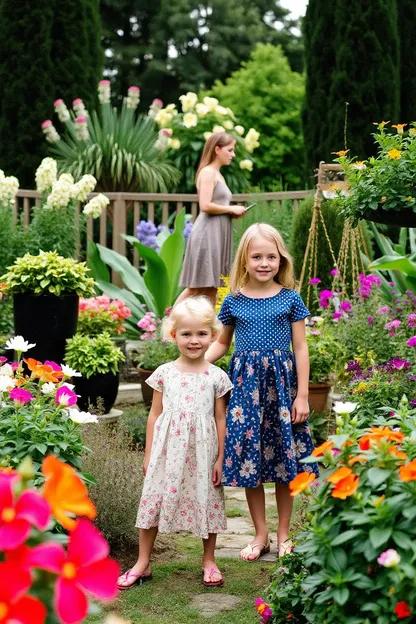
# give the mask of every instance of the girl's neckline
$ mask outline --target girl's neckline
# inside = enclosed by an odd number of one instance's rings
[[[192,372],[182,371],[176,364],[174,360],[173,362],[171,362],[172,365],[179,373],[189,375],[203,375],[208,373],[212,364],[209,364],[208,368],[206,370],[199,372]]]
[[[272,299],[280,295],[280,293],[284,290],[289,290],[282,286],[280,290],[274,295],[267,297],[250,297],[239,291],[239,294],[244,297],[251,300],[258,300],[262,301]]]

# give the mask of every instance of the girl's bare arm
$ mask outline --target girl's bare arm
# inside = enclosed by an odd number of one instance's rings
[[[207,352],[205,357],[209,362],[214,363],[222,357],[227,353],[231,345],[234,332],[234,327],[231,325],[225,325],[222,330],[218,338],[212,343]]]
[[[292,421],[295,424],[305,421],[309,415],[308,395],[309,393],[309,354],[306,339],[305,320],[300,320],[292,324],[292,346],[295,357],[298,386],[297,396],[293,406]]]

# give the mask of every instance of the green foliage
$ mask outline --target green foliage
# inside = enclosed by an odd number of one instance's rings
[[[169,192],[178,182],[181,174],[172,165],[161,160],[159,151],[156,146],[157,134],[154,123],[150,118],[136,115],[135,108],[128,108],[126,99],[120,111],[108,102],[101,104],[99,109],[92,111],[87,118],[88,138],[78,138],[74,115],[66,123],[66,134],[51,144],[50,151],[58,163],[59,169],[79,178],[84,174],[92,174],[97,180],[98,188],[105,191],[144,192]]]
[[[101,71],[100,32],[96,11],[94,17],[93,12],[97,0],[63,0],[59,3],[46,0],[35,2],[26,0],[16,3],[12,0],[5,0],[0,3],[0,46],[2,50],[2,61],[0,69],[0,165],[18,177],[23,187],[30,188],[35,168],[47,150],[42,146],[40,124],[47,116],[51,103],[63,93],[72,98],[74,76],[79,82],[80,90],[73,95],[88,98]]]
[[[294,216],[290,246],[291,253],[294,261],[295,273],[299,280],[305,259],[305,254],[313,212],[313,196],[312,196],[301,202]],[[330,270],[335,267],[323,229],[322,224],[319,224],[319,231],[317,265],[317,275],[313,275],[309,276],[309,264],[307,267],[305,278],[301,293],[303,298],[306,299],[308,290],[308,281],[309,277],[319,277],[321,280],[321,288],[331,288],[332,282],[332,277],[330,274]],[[338,257],[341,242],[344,220],[339,214],[333,201],[323,201],[321,209],[335,258]]]
[[[147,421],[149,413],[149,408],[142,404],[139,404],[133,408],[128,408],[123,410],[123,415],[120,420],[120,426],[126,430],[131,438],[132,445],[138,449],[143,450],[145,449]]]
[[[129,336],[133,334],[137,338],[137,322],[144,316],[145,312],[143,305],[158,318],[162,318],[167,307],[172,306],[180,292],[179,281],[181,267],[185,249],[185,239],[183,234],[185,223],[185,210],[183,209],[175,218],[174,232],[167,237],[158,252],[140,243],[133,236],[125,236],[138,250],[140,257],[144,259],[146,270],[143,277],[131,264],[126,258],[115,252],[100,245],[89,244],[88,251],[88,262],[102,292],[114,299],[122,299],[132,312],[132,316],[127,321]],[[109,280],[104,279],[106,264],[118,272],[127,288],[114,287]]]
[[[379,0],[363,4],[362,0],[352,0],[348,2],[328,3],[323,0],[310,0],[304,22],[307,78],[304,111],[304,130],[309,173],[323,160],[327,162],[331,161],[331,152],[344,148],[345,102],[349,102],[348,111],[347,143],[352,152],[362,159],[373,153],[374,149],[369,135],[372,123],[388,119],[397,121],[399,117],[400,83],[399,38],[396,0]]]
[[[220,0],[214,0],[208,7],[193,0],[184,0],[174,3],[163,0],[151,3],[144,3],[139,0],[102,0],[101,5],[105,47],[113,49],[114,55],[106,58],[106,68],[113,76],[119,92],[125,92],[129,85],[138,83],[143,87],[145,104],[149,105],[155,97],[161,97],[166,101],[176,101],[181,93],[210,88],[216,79],[224,80],[246,60],[258,42],[269,42],[275,45],[281,44],[294,70],[303,72],[303,52],[302,41],[294,27],[298,26],[297,21],[290,19],[288,10],[283,8],[275,0],[257,0],[253,2],[232,0],[225,3]],[[173,48],[177,54],[169,54]]]
[[[23,234],[23,242],[24,248],[29,254],[37,255],[39,250],[46,251],[55,251],[61,256],[68,258],[72,258],[75,254],[76,246],[80,231],[80,224],[75,217],[75,202],[71,201],[65,208],[50,208],[43,204],[33,208],[33,217],[29,225],[27,233]],[[15,233],[19,236],[19,230]]]
[[[14,260],[17,254],[17,250],[15,249],[14,238],[15,229],[11,207],[6,205],[0,205],[0,248],[2,251],[0,255],[0,274],[4,273],[8,267]]]
[[[337,201],[341,211],[346,217],[351,217],[355,223],[360,219],[372,219],[376,221],[380,219],[379,212],[386,218],[388,212],[392,224],[397,223],[396,212],[402,210],[410,213],[409,219],[412,220],[411,212],[416,213],[416,197],[414,182],[414,168],[416,164],[416,128],[411,128],[409,133],[403,133],[403,127],[399,126],[395,134],[386,133],[384,122],[379,124],[377,133],[373,135],[377,146],[377,156],[356,164],[355,159],[345,155],[336,159],[342,166],[348,177],[349,191],[348,195],[339,197]],[[416,214],[412,218],[416,224]]]
[[[10,294],[30,292],[34,294],[52,293],[58,296],[74,292],[80,296],[87,296],[92,294],[94,289],[94,280],[88,276],[89,270],[84,263],[77,262],[73,259],[59,256],[57,252],[41,252],[36,257],[26,253],[22,258],[17,258],[14,264],[10,267],[8,272],[0,278],[7,285],[6,290]]]
[[[89,336],[77,333],[74,337],[67,340],[67,344],[65,358],[66,363],[72,368],[82,373],[88,380],[92,375],[110,373],[115,375],[118,371],[119,362],[125,359],[121,349],[116,347],[109,333],[105,332],[96,336]]]
[[[234,256],[240,240],[245,231],[252,225],[256,223],[267,223],[274,227],[279,231],[288,247],[289,245],[294,215],[293,206],[291,201],[274,202],[265,202],[253,195],[253,202],[257,202],[257,205],[250,209],[242,218],[233,220],[233,230],[234,234],[233,238],[234,252]]]
[[[249,60],[243,63],[242,68],[235,72],[222,83],[217,80],[211,92],[225,106],[229,106],[244,126],[256,128],[260,133],[260,146],[256,152],[255,167],[253,173],[253,183],[262,185],[266,190],[273,190],[278,181],[285,188],[303,188],[305,184],[303,150],[303,141],[300,115],[304,91],[304,81],[301,75],[292,71],[281,47],[259,43],[252,53]]]
[[[335,338],[324,326],[322,329],[315,329],[307,331],[307,341],[309,353],[310,365],[310,383],[328,383],[334,375],[337,365],[338,359],[342,351],[342,347],[339,342]]]
[[[159,338],[150,338],[143,341],[137,360],[138,365],[145,370],[155,370],[161,365],[172,361],[178,358],[180,354],[177,346],[175,342],[164,342]]]

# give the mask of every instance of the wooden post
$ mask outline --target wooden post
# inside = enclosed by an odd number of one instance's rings
[[[123,194],[118,193],[114,202],[113,213],[113,233],[112,242],[113,250],[119,252],[122,256],[126,256],[126,241],[120,234],[126,234],[126,202],[123,198]],[[122,286],[122,279],[113,269],[112,274],[112,279],[113,283],[119,286]]]

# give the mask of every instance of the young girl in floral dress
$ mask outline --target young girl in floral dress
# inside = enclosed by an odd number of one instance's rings
[[[235,351],[231,361],[229,374],[233,383],[233,390],[228,408],[223,483],[230,486],[245,487],[247,500],[256,533],[254,540],[240,552],[241,558],[251,562],[270,550],[265,511],[265,497],[263,483],[274,482],[279,519],[277,534],[278,555],[282,555],[290,548],[289,527],[293,501],[287,484],[299,473],[306,471],[318,473],[317,466],[310,464],[300,464],[301,459],[310,455],[313,447],[307,420],[309,414],[308,395],[309,361],[304,319],[310,314],[295,288],[292,261],[280,233],[269,225],[255,224],[248,228],[240,242],[230,278],[230,294],[225,298],[219,316],[224,328],[218,339],[208,350],[207,359],[213,363],[229,350],[235,331]]]
[[[193,297],[175,305],[164,325],[164,335],[177,343],[181,355],[176,361],[160,366],[146,381],[154,390],[152,406],[147,424],[144,466],[145,479],[137,517],[137,526],[140,530],[138,559],[133,567],[118,579],[118,588],[122,590],[151,579],[150,559],[157,533],[188,531],[203,539],[203,584],[208,587],[222,585],[223,578],[215,563],[216,533],[226,530],[226,520],[223,490],[221,482],[224,451],[226,396],[233,386],[225,372],[205,360],[205,354],[218,333],[219,325],[213,306],[206,297]]]

